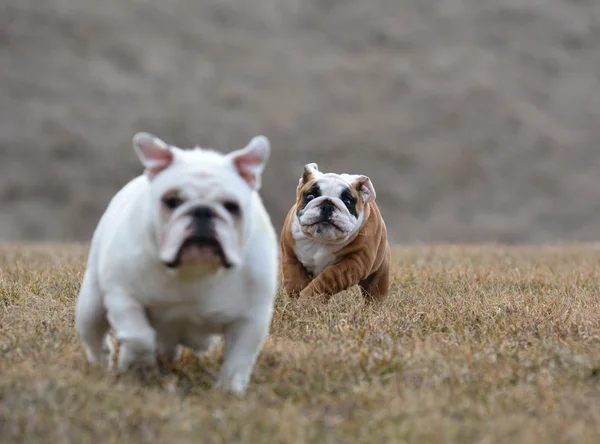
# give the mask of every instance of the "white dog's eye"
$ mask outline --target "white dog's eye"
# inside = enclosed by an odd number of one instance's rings
[[[346,206],[349,206],[351,203],[350,199],[346,198],[345,199],[344,197],[343,202]]]
[[[180,198],[176,196],[165,196],[167,197],[163,197],[162,201],[165,206],[169,209],[172,210],[176,208],[182,204],[183,202],[184,201]]]
[[[306,202],[309,202],[315,198],[315,196],[311,194],[310,194],[306,196],[305,199]]]
[[[224,208],[230,213],[234,215],[235,215],[239,214],[240,210],[240,209],[239,205],[235,202],[225,202],[224,204]]]

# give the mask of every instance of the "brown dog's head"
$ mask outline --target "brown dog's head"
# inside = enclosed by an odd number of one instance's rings
[[[363,223],[365,205],[375,200],[376,193],[369,177],[362,175],[323,173],[318,170],[317,164],[312,163],[305,166],[297,190],[297,209],[296,213],[298,228],[305,234],[325,243],[336,243],[345,241],[359,230]]]

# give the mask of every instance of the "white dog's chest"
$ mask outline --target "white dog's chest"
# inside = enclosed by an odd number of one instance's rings
[[[237,318],[241,317],[245,310],[252,309],[245,298],[239,297],[245,293],[241,285],[237,285],[237,280],[202,285],[180,286],[164,289],[160,299],[149,301],[147,307],[153,320],[158,324],[167,324],[184,326],[194,329],[215,330]]]
[[[165,330],[173,332],[179,332],[183,337],[193,333],[218,334],[222,332],[223,326],[239,317],[239,314],[230,310],[218,309],[212,312],[208,311],[198,304],[191,303],[185,304],[159,305],[148,308],[148,313],[154,328],[158,331]]]
[[[303,239],[296,239],[295,252],[298,259],[309,272],[315,276],[321,273],[324,269],[330,265],[334,264],[339,261],[336,256],[334,247],[314,241],[311,239],[305,238]]]

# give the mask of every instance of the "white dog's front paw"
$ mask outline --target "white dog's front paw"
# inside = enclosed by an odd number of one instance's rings
[[[224,375],[220,375],[217,381],[214,386],[214,389],[221,389],[228,393],[238,396],[243,396],[245,392],[249,382],[250,378],[248,372],[237,372],[233,374],[228,376]]]
[[[89,363],[106,368],[111,369],[112,365],[112,360],[114,353],[114,348],[113,344],[108,335],[106,335],[102,343],[102,345],[98,350],[94,350],[93,348],[88,345],[85,345],[86,356]]]
[[[132,368],[148,368],[153,367],[156,363],[156,345],[153,337],[120,339],[120,344],[118,362],[117,366],[119,371],[126,371]]]

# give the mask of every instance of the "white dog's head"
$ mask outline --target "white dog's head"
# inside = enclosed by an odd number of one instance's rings
[[[261,175],[270,153],[269,140],[263,136],[254,137],[245,148],[226,154],[200,148],[185,150],[171,146],[149,133],[137,133],[133,140],[133,146],[145,168],[145,173],[150,182],[150,201],[153,229],[155,233],[160,261],[170,268],[191,265],[212,269],[235,267],[241,263],[245,233],[251,217],[252,196],[261,186]]]
[[[301,229],[304,234],[324,243],[344,243],[359,230],[363,223],[365,206],[375,200],[376,193],[369,177],[362,175],[323,173],[318,170],[317,164],[313,163],[305,165],[297,190],[297,208],[296,215]]]

